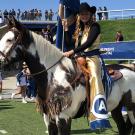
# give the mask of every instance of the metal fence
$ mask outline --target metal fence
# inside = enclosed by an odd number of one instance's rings
[[[97,11],[96,14],[96,19],[99,20],[112,20],[127,19],[131,19],[135,18],[135,9],[124,9],[120,10],[115,10],[101,11]],[[101,15],[100,17],[98,16]]]

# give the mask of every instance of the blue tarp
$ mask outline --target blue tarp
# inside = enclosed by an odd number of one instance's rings
[[[100,46],[100,50],[105,51],[107,52],[103,54],[102,53],[102,57],[105,59],[111,59],[120,60],[120,59],[124,60],[135,59],[135,41],[132,41],[128,42],[122,42],[106,43],[102,43]]]

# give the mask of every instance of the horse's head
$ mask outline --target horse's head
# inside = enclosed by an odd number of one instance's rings
[[[18,58],[17,54],[18,55],[21,55],[20,50],[22,50],[23,47],[21,41],[22,43],[23,32],[23,28],[21,24],[17,21],[16,20],[13,16],[12,18],[8,19],[7,18],[8,25],[7,23],[8,27],[8,30],[2,38],[1,37],[0,44],[0,60],[4,61],[8,61],[9,62],[15,58]],[[20,58],[22,57],[18,57]]]

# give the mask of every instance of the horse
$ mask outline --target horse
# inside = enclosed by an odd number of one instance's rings
[[[48,129],[49,135],[70,135],[71,126],[71,122],[73,118],[77,118],[82,116],[85,112],[86,100],[87,100],[85,86],[83,83],[77,83],[79,82],[76,78],[78,71],[72,60],[68,58],[63,56],[63,53],[48,41],[41,36],[31,31],[26,28],[19,22],[13,17],[13,18],[8,19],[8,30],[5,34],[0,41],[0,60],[5,61],[5,65],[9,65],[15,61],[25,61],[29,68],[35,80],[37,87],[37,103],[38,109],[42,112],[44,117],[44,121]],[[107,100],[107,105],[108,111],[112,112],[112,116],[117,125],[120,135],[127,135],[127,129],[126,124],[122,116],[121,111],[122,106],[125,105],[128,111],[129,117],[133,125],[135,124],[134,114],[132,110],[135,102],[135,88],[134,86],[135,74],[133,71],[124,68],[119,70],[123,74],[122,78],[114,82],[111,92]],[[54,103],[56,106],[51,109],[51,103]],[[50,101],[48,98],[48,96],[52,97]],[[64,100],[63,95],[65,98]]]

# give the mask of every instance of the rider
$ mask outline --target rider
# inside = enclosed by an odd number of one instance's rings
[[[90,73],[90,77],[89,81],[90,85],[90,106],[88,118],[92,129],[110,127],[110,124],[107,118],[108,118],[106,104],[106,99],[104,95],[104,87],[102,81],[102,76],[101,71],[102,67],[99,50],[100,40],[100,25],[92,19],[96,11],[96,7],[94,6],[90,7],[86,2],[80,4],[80,8],[76,23],[76,30],[74,34],[75,44],[75,49],[69,50],[71,51],[64,52],[64,56],[68,57],[74,54],[77,54],[83,52],[87,52],[88,56],[86,57],[87,67]]]

